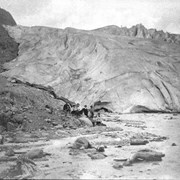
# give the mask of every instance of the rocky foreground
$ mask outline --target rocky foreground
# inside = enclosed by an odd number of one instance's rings
[[[56,126],[52,127],[48,130],[44,129],[30,133],[19,131],[4,133],[4,144],[0,145],[1,152],[0,155],[0,178],[10,178],[57,179],[63,178],[74,179],[110,179],[114,178],[123,179],[178,179],[180,174],[179,171],[180,164],[178,160],[180,158],[179,153],[180,135],[179,126],[180,128],[179,114],[139,114],[129,115],[105,114],[100,118],[107,126],[85,127],[76,129],[64,128],[61,126]]]

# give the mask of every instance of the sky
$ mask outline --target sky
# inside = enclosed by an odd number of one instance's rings
[[[143,24],[147,28],[154,28],[168,32],[173,33],[180,34],[180,0],[0,0],[0,7],[10,12],[14,18],[17,24],[25,26],[45,26],[61,28],[71,27],[81,29],[89,30],[98,28],[109,25],[113,25],[130,27],[137,24]]]

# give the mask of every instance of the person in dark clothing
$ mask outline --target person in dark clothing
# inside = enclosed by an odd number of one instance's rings
[[[81,109],[81,114],[85,113],[84,114],[87,118],[88,116],[88,111],[87,106],[86,104],[82,110]]]
[[[71,107],[69,103],[66,103],[63,107],[63,112],[64,110],[66,117],[68,113],[71,113]]]
[[[88,116],[91,121],[93,125],[94,127],[95,125],[95,121],[93,120],[94,116],[94,109],[92,105],[91,104],[89,111],[88,112]]]
[[[71,114],[76,116],[77,118],[81,115],[81,111],[80,108],[81,110],[80,105],[78,102],[76,105],[73,105]]]
[[[75,105],[72,105],[72,109],[71,114],[74,115],[75,115],[76,110]]]

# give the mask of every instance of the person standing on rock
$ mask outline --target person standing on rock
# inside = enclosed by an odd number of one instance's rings
[[[86,104],[82,110],[81,109],[81,114],[84,114],[87,118],[88,116],[88,111],[87,106]]]
[[[79,103],[75,104],[77,105],[73,105],[73,109],[71,113],[71,114],[76,116],[78,118],[80,116],[81,112],[81,108]]]
[[[77,106],[76,116],[79,117],[81,114],[81,109],[82,109],[79,103],[78,102],[76,106]]]
[[[91,121],[93,125],[94,126],[95,126],[95,122],[93,118],[94,118],[94,108],[91,104],[89,111],[88,112],[88,116]]]
[[[71,113],[71,105],[69,103],[65,103],[65,105],[63,107],[63,111],[65,112],[65,116],[66,116]]]

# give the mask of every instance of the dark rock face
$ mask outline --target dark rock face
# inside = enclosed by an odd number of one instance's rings
[[[0,72],[4,71],[2,65],[6,62],[8,62],[12,60],[17,57],[18,51],[18,43],[17,43],[9,36],[7,31],[4,29],[3,25],[7,25],[14,26],[16,25],[16,23],[11,14],[3,9],[0,8]]]
[[[11,14],[5,10],[0,8],[0,25],[4,25],[2,24],[6,25],[10,25],[12,26],[16,25],[16,23]]]

